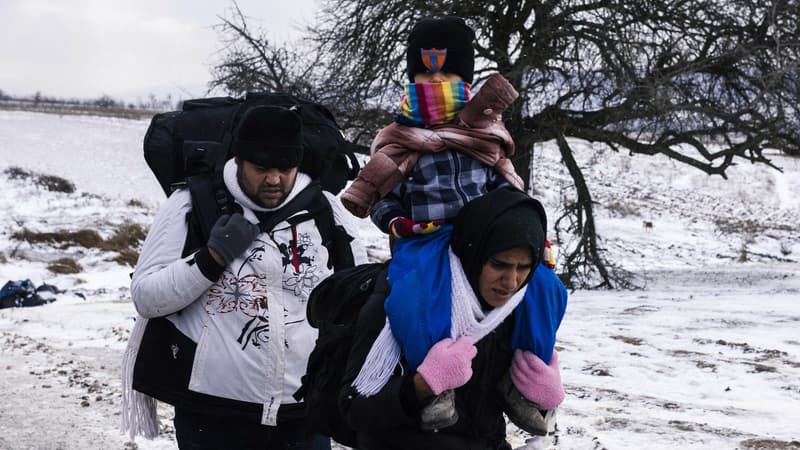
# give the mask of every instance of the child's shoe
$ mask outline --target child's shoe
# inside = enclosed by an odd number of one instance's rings
[[[505,413],[512,422],[521,429],[533,435],[544,436],[555,430],[555,419],[557,408],[553,408],[549,410],[542,410],[534,403],[528,400],[521,394],[512,381],[510,376],[510,372],[507,372],[500,381],[498,388],[502,396],[505,406]]]
[[[441,429],[455,424],[458,420],[458,415],[455,406],[455,395],[454,390],[449,389],[434,397],[422,408],[421,415],[421,428],[427,431]]]
[[[481,88],[458,114],[460,121],[465,125],[471,128],[484,128],[495,122],[498,118],[519,96],[519,94],[514,87],[510,84],[508,80],[498,73],[495,73],[488,78]]]

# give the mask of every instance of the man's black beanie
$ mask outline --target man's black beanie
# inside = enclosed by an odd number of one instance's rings
[[[233,155],[263,167],[270,168],[286,169],[299,166],[303,158],[302,119],[296,112],[284,107],[274,106],[255,106],[245,112],[235,132],[232,147]]]
[[[474,51],[473,42],[475,38],[474,31],[459,17],[450,16],[442,18],[420,20],[413,28],[408,38],[407,57],[407,72],[410,83],[414,81],[414,75],[419,73],[432,72],[423,61],[422,51],[434,49],[445,50],[444,63],[439,70],[459,75],[465,82],[472,83],[474,70]]]

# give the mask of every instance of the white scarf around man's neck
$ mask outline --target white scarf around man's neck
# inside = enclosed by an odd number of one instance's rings
[[[237,174],[237,165],[234,157],[226,162],[223,171],[223,177],[226,187],[236,201],[244,207],[251,210],[261,212],[269,212],[277,210],[281,208],[295,197],[306,187],[312,182],[311,177],[304,173],[298,171],[293,187],[289,194],[283,202],[275,207],[271,208],[264,207],[257,204],[244,193],[238,181]]]

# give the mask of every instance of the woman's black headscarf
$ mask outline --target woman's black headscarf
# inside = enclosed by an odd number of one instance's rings
[[[546,231],[546,215],[541,203],[521,191],[510,187],[505,187],[490,192],[466,204],[460,211],[453,223],[454,227],[451,239],[451,246],[454,252],[460,259],[466,275],[475,293],[479,295],[478,283],[482,267],[492,255],[517,247],[530,247],[532,257],[532,269],[525,283],[529,280],[542,258]]]

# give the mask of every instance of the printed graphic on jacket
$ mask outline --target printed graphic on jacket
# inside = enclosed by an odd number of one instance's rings
[[[267,343],[269,326],[268,319],[268,291],[266,285],[266,276],[262,274],[249,274],[239,277],[235,274],[226,270],[215,284],[209,289],[205,305],[206,312],[210,315],[224,314],[238,312],[248,318],[237,341],[241,344],[244,350],[249,342],[258,347],[263,343]]]
[[[226,270],[219,279],[208,291],[204,309],[210,315],[237,313],[245,319],[241,332],[236,340],[244,351],[250,344],[257,348],[269,342],[269,296],[266,275],[252,273],[242,274],[250,263],[264,260],[267,245],[263,243],[251,249],[249,254],[234,272]],[[292,230],[292,239],[287,242],[278,242],[272,238],[282,255],[283,274],[282,279],[282,287],[296,295],[298,301],[304,303],[311,290],[318,280],[317,267],[314,262],[318,254],[318,249],[308,233],[298,233],[293,225]],[[286,325],[303,322],[301,317],[299,320],[287,322]],[[289,314],[284,307],[284,315]]]
[[[274,241],[283,255],[282,263],[283,267],[283,288],[292,292],[304,302],[320,277],[317,272],[318,266],[314,263],[320,251],[308,233],[302,233],[298,235],[296,227],[292,225],[291,230],[292,238],[286,243]]]

